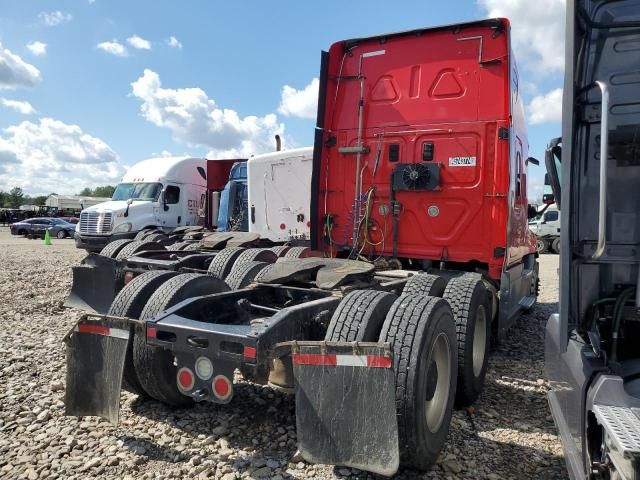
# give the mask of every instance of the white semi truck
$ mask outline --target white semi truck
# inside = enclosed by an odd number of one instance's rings
[[[539,253],[546,253],[550,251],[556,253],[560,253],[560,212],[556,206],[552,205],[535,217],[529,221],[529,229],[537,236],[537,248]]]
[[[117,186],[111,200],[83,210],[75,234],[76,246],[90,251],[99,251],[110,242],[123,239],[133,239],[141,230],[154,229],[167,233],[178,227],[201,225],[212,230],[216,229],[220,218],[226,223],[240,209],[245,209],[244,215],[250,214],[248,230],[266,240],[276,242],[309,238],[309,206],[313,147],[308,147],[253,156],[247,161],[247,179],[235,178],[232,166],[246,159],[217,160],[189,157],[152,158],[140,162],[131,167]],[[237,188],[238,182],[247,182],[250,188]],[[247,213],[247,194],[250,208]],[[220,213],[219,208],[229,210]]]
[[[119,239],[134,238],[138,231],[148,228],[154,228],[167,232],[179,226],[197,225],[199,221],[198,211],[208,187],[215,179],[208,180],[207,163],[212,162],[202,158],[182,157],[150,158],[140,162],[129,169],[117,186],[111,200],[93,206],[83,210],[76,228],[75,238],[77,247],[92,251],[100,251],[106,244]],[[226,165],[221,173],[226,173],[221,185],[224,185],[231,165]]]

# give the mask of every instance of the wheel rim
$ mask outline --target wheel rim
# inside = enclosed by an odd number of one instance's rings
[[[544,249],[544,242],[541,240],[537,240],[537,251],[540,252]]]
[[[451,352],[449,342],[445,333],[440,333],[436,338],[432,346],[431,351],[429,356],[430,362],[427,374],[427,387],[425,406],[425,414],[428,429],[435,434],[440,428],[443,422],[448,403],[450,393],[451,365]]]
[[[57,238],[61,239],[65,237],[65,235],[64,231],[59,231],[57,235]]]
[[[486,330],[487,322],[485,308],[481,304],[476,313],[476,317],[474,329],[473,348],[473,368],[474,376],[478,377],[482,370],[484,364],[486,349],[487,337]]]

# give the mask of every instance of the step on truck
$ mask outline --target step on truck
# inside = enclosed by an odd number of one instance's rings
[[[181,408],[203,400],[223,405],[234,400],[234,371],[253,382],[295,395],[297,440],[306,461],[347,466],[392,476],[400,467],[426,470],[435,462],[447,438],[453,408],[472,405],[483,389],[491,340],[500,338],[522,311],[535,304],[538,271],[535,238],[528,229],[527,168],[536,160],[529,158],[518,72],[510,47],[510,26],[507,19],[488,20],[340,41],[321,55],[320,91],[310,190],[310,247],[247,248],[227,245],[209,258],[209,268],[160,269],[143,260],[103,314],[85,314],[67,336],[66,412],[70,415],[99,415],[117,423],[121,388]]]
[[[562,119],[562,148],[547,150],[546,164],[555,199],[562,214],[559,311],[549,318],[546,329],[546,371],[550,381],[549,404],[563,445],[568,472],[571,479],[607,479],[630,480],[640,478],[640,255],[640,223],[638,186],[640,181],[639,133],[640,129],[639,88],[640,0],[603,1],[567,0],[567,12],[565,77]]]

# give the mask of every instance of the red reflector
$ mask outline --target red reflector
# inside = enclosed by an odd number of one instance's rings
[[[193,372],[189,368],[184,367],[179,370],[177,375],[178,385],[180,389],[187,391],[191,390],[194,386],[195,380]]]
[[[124,278],[124,283],[125,285],[129,283],[134,277],[134,272],[129,271],[125,273]]]
[[[229,379],[223,375],[217,375],[213,380],[212,384],[213,390],[214,395],[221,400],[227,400],[231,397],[232,393],[232,385]]]
[[[245,345],[243,354],[245,358],[256,359],[257,355],[257,353],[256,348],[247,346],[246,347]]]
[[[154,327],[147,327],[147,338],[156,338],[157,336],[157,329]]]
[[[109,336],[109,331],[110,331],[109,327],[104,326],[100,325],[86,324],[77,324],[77,331],[80,333],[98,334],[99,335]]]
[[[337,355],[315,354],[294,354],[293,358],[294,364],[305,365],[320,365],[337,366]]]
[[[283,230],[287,229],[286,228],[286,224],[282,223],[280,225],[280,229]]]
[[[307,227],[310,227],[311,223],[310,225],[310,221],[307,221],[306,224]]]
[[[391,357],[373,356],[367,356],[367,367],[387,368],[391,368]]]
[[[229,387],[228,382],[221,378],[218,378],[214,383],[214,388],[216,392],[219,396],[224,397],[229,394]]]

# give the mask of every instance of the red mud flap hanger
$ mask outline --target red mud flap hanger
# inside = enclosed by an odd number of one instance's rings
[[[65,399],[65,415],[78,416],[99,416],[108,420],[114,425],[118,423],[120,402],[120,394],[126,351],[132,327],[137,321],[126,318],[85,314],[65,337],[67,365]]]
[[[388,476],[393,475],[399,468],[398,432],[395,401],[395,382],[390,344],[355,342],[287,342],[291,347],[295,382],[297,437],[303,457],[309,462],[348,466]]]

